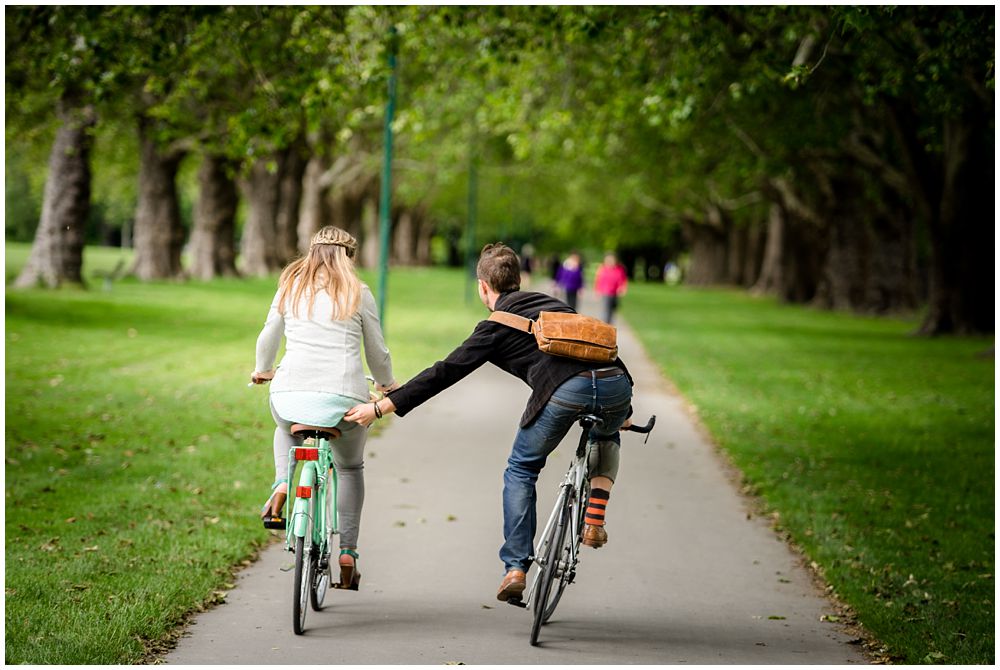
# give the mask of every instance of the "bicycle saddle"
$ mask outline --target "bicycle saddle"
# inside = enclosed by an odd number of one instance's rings
[[[297,423],[291,425],[290,432],[295,436],[304,438],[317,437],[324,437],[329,440],[333,440],[339,438],[342,434],[340,430],[334,427],[323,427]]]

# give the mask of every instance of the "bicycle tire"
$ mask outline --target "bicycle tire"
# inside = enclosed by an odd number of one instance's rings
[[[305,628],[305,622],[311,582],[312,560],[307,556],[305,547],[306,537],[297,537],[295,549],[295,563],[293,585],[293,630],[296,635],[303,635]]]
[[[567,502],[567,497],[564,491],[559,504],[561,508],[557,522],[552,530],[549,538],[543,544],[545,548],[545,563],[539,576],[539,586],[535,595],[533,624],[531,631],[530,642],[531,646],[537,646],[540,629],[554,610],[555,603],[549,602],[553,581],[559,570],[559,559],[567,531],[567,524],[571,510]]]
[[[330,555],[332,544],[332,533],[327,533],[326,542],[326,558],[327,566],[325,570],[319,568],[320,558],[317,552],[313,552],[310,595],[310,605],[314,611],[322,611],[326,595],[331,584],[331,576]],[[329,525],[329,503],[324,517],[327,521],[327,527],[320,531],[325,533]],[[327,488],[327,497],[331,495],[329,486]],[[314,509],[314,520],[319,518]],[[316,499],[315,506],[319,506],[320,502]]]
[[[571,501],[567,501],[564,514],[567,521],[566,527],[562,534],[562,540],[559,545],[556,563],[556,576],[558,580],[555,593],[551,595],[551,599],[543,615],[542,624],[547,623],[557,607],[566,588],[575,578],[575,565],[571,563],[574,554],[578,555],[582,538],[579,532],[571,536],[569,531],[572,527],[567,520],[577,511],[577,526],[578,532],[582,529],[584,505],[580,504],[575,510]],[[571,546],[575,544],[575,553]]]

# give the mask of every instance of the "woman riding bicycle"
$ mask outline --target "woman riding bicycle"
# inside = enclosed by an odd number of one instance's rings
[[[328,226],[315,233],[306,256],[289,264],[280,275],[278,288],[256,343],[256,366],[250,380],[259,385],[271,380],[270,407],[276,425],[273,441],[275,477],[271,495],[261,512],[264,520],[280,518],[287,497],[290,447],[301,445],[302,439],[290,433],[292,423],[338,428],[343,435],[331,444],[339,480],[337,494],[340,528],[340,566],[351,569],[345,574],[356,580],[357,542],[364,496],[363,458],[367,429],[342,419],[346,412],[361,401],[369,401],[369,392],[361,357],[363,343],[366,360],[380,391],[395,388],[390,356],[382,334],[376,304],[370,289],[357,277],[353,261],[358,247],[355,238],[339,228]],[[273,367],[282,336],[286,339],[286,351],[276,372]]]

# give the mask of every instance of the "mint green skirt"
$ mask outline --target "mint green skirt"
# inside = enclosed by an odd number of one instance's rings
[[[350,409],[361,403],[356,399],[336,394],[314,391],[280,391],[270,393],[270,400],[275,412],[283,419],[289,422],[325,427],[336,427]]]

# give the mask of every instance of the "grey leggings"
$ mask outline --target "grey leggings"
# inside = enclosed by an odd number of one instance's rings
[[[340,542],[340,548],[357,548],[361,514],[365,495],[363,464],[364,449],[367,436],[367,429],[354,423],[342,421],[337,427],[343,431],[342,436],[331,444],[338,477],[337,502]],[[278,416],[272,405],[271,412],[276,424],[273,443],[275,470],[275,480],[287,480],[290,467],[289,448],[302,445],[303,440],[290,433],[291,423]]]

